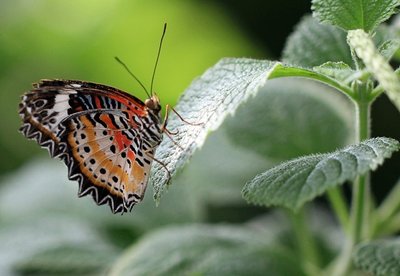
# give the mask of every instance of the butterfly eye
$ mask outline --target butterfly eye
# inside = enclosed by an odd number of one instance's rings
[[[157,111],[161,110],[161,109],[160,105],[158,101],[153,99],[154,98],[149,98],[151,99],[146,99],[145,102],[146,107],[147,107],[152,110]]]
[[[150,109],[155,109],[156,107],[155,103],[153,99],[146,99],[145,101],[145,105]]]

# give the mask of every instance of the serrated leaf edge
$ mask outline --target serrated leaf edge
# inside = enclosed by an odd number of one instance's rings
[[[334,186],[339,185],[352,180],[358,175],[362,175],[371,170],[375,170],[380,165],[396,151],[400,149],[400,143],[395,139],[384,137],[378,137],[363,141],[359,144],[347,146],[341,150],[338,150],[334,152],[322,154],[316,154],[300,157],[280,164],[264,172],[257,175],[251,180],[246,183],[242,190],[242,195],[248,203],[266,206],[283,206],[295,211],[302,207],[307,202],[323,194],[325,191]],[[357,159],[357,168],[354,175],[326,185],[324,188],[317,190],[317,192],[308,197],[304,197],[292,204],[288,204],[285,202],[278,204],[272,202],[267,204],[259,200],[253,201],[247,197],[248,191],[250,184],[261,178],[266,178],[263,176],[272,170],[276,170],[283,166],[286,166],[298,161],[304,160],[306,161],[312,158],[319,158],[320,160],[315,164],[307,177],[305,184],[301,187],[301,191],[305,187],[308,180],[313,173],[320,164],[329,160],[333,160],[340,161],[334,157],[341,153],[349,153]],[[358,169],[360,164],[358,156],[349,151],[360,145],[366,146],[374,152],[376,158],[364,168]],[[374,141],[379,141],[391,148],[385,151],[378,154],[373,146],[372,146],[367,143]],[[299,172],[291,176],[292,178],[299,173]],[[342,162],[340,162],[341,166],[342,169]],[[394,143],[387,142],[389,141]],[[324,176],[326,178],[325,173]]]

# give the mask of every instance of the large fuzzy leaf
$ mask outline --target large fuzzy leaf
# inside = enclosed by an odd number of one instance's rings
[[[342,30],[333,26],[319,23],[316,19],[309,16],[305,16],[296,27],[293,33],[287,39],[283,53],[283,60],[292,64],[296,64],[307,67],[312,67],[320,65],[327,62],[343,62],[349,65],[353,64],[350,49],[346,42],[346,33]]]
[[[114,276],[131,275],[251,275],[288,275],[304,275],[290,252],[278,249],[276,245],[279,241],[275,233],[255,230],[249,227],[224,225],[215,226],[211,225],[192,225],[190,226],[168,227],[144,237],[139,243],[134,245],[123,254],[112,268],[110,274]]]
[[[353,259],[356,266],[361,269],[374,275],[385,276],[393,276],[400,275],[400,238],[392,239],[370,242],[359,245],[355,250]]]
[[[299,208],[306,202],[322,194],[327,190],[365,173],[370,170],[374,170],[379,165],[395,151],[399,150],[399,142],[390,138],[373,138],[331,153],[306,156],[283,163],[263,173],[258,175],[252,180],[246,184],[243,190],[243,195],[245,199],[252,203],[268,206],[273,205],[284,206],[294,210]]]
[[[346,30],[362,29],[368,32],[373,30],[381,23],[388,19],[391,15],[395,13],[395,9],[400,3],[396,0],[313,0],[312,5],[313,13],[320,21],[329,23],[340,27]]]
[[[302,156],[320,152],[328,152],[344,146],[353,141],[350,130],[354,124],[352,118],[354,117],[353,106],[339,93],[328,87],[310,80],[296,78],[271,80],[261,89],[259,94],[240,107],[236,115],[227,119],[222,128],[227,133],[230,140],[236,145],[252,151],[261,156],[267,160],[274,161],[273,165],[283,161]],[[250,166],[257,167],[255,164],[239,159],[243,167]],[[260,168],[256,171],[260,173]]]
[[[209,132],[217,129],[228,115],[234,113],[238,107],[250,97],[258,93],[268,79],[293,76],[310,78],[323,82],[348,94],[352,93],[349,87],[337,81],[330,77],[311,70],[285,65],[277,62],[247,59],[223,59],[213,67],[204,73],[199,79],[195,80],[185,92],[175,108],[185,120],[195,123],[203,123],[203,125],[192,125],[185,123],[173,114],[168,122],[168,128],[172,131],[178,131],[178,134],[173,136],[174,141],[165,138],[157,151],[156,158],[159,162],[154,162],[151,178],[155,192],[154,197],[158,201],[169,179],[166,169],[173,175],[187,162],[195,150],[202,146]],[[162,162],[166,167],[162,166]]]

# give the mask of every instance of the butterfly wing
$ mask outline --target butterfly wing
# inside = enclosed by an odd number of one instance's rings
[[[160,142],[162,136],[159,127],[159,121],[149,115],[142,101],[126,93],[111,87],[97,84],[78,81],[46,80],[34,85],[34,89],[25,94],[20,105],[20,115],[23,121],[21,131],[27,137],[35,140],[42,146],[48,149],[52,157],[59,157],[67,164],[69,171],[69,179],[79,181],[79,196],[92,195],[97,204],[102,205],[108,203],[114,213],[130,211],[143,197],[146,189],[149,172],[154,152],[158,143],[148,143],[148,130],[150,126]]]

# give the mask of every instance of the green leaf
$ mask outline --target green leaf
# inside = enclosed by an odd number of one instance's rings
[[[336,88],[350,96],[352,92],[349,87],[325,75],[305,69],[293,67],[276,62],[247,59],[223,59],[200,77],[194,81],[184,94],[176,107],[177,112],[187,121],[195,123],[203,123],[203,125],[191,125],[185,123],[172,113],[168,125],[169,130],[179,133],[173,136],[173,140],[165,138],[157,150],[156,159],[161,162],[154,162],[151,173],[151,179],[154,189],[154,197],[158,201],[169,180],[166,168],[173,175],[186,164],[196,149],[202,146],[209,132],[217,129],[228,115],[235,113],[239,105],[246,101],[251,96],[256,95],[269,79],[292,76],[305,77],[320,81]],[[160,163],[166,164],[164,168]]]
[[[390,239],[365,243],[361,244],[356,247],[353,257],[354,262],[356,266],[361,269],[374,275],[389,276],[395,276],[400,275],[400,238],[396,238],[394,239]]]
[[[353,78],[353,77],[356,73],[356,71],[352,70],[348,65],[342,62],[327,62],[319,66],[313,68],[314,71],[327,75],[335,79],[343,81],[345,83],[349,83]]]
[[[169,223],[188,223],[199,220],[204,217],[205,206],[197,198],[205,193],[209,194],[209,190],[200,195],[194,194],[192,185],[178,185],[163,198],[162,208],[157,208],[154,204],[151,193],[146,194],[148,198],[135,207],[135,212],[121,216],[116,216],[110,212],[108,206],[97,206],[90,197],[80,198],[76,196],[78,183],[67,180],[65,167],[59,162],[48,159],[36,159],[22,167],[11,175],[3,178],[0,185],[0,275],[10,275],[13,268],[26,273],[35,271],[50,272],[63,270],[67,264],[56,258],[62,253],[53,255],[46,253],[59,248],[72,247],[78,250],[82,247],[88,249],[82,255],[94,251],[93,257],[102,260],[103,253],[108,255],[112,258],[116,257],[122,249],[132,244],[143,232],[152,230]],[[87,264],[79,264],[79,260],[71,257],[71,269],[78,270],[89,270],[93,263]],[[240,188],[236,186],[236,199],[240,198]],[[21,204],[14,204],[17,197]],[[105,262],[102,268],[111,264]],[[60,275],[59,272],[52,275]]]
[[[400,179],[397,182],[387,195],[381,204],[378,209],[376,209],[373,215],[375,219],[374,228],[372,232],[372,237],[387,236],[396,233],[400,230],[400,225],[399,221],[400,217]]]
[[[313,16],[317,17],[321,22],[325,22],[342,28],[346,30],[362,29],[367,32],[374,30],[378,25],[388,19],[393,14],[396,12],[396,7],[400,4],[398,0],[313,0],[312,3]]]
[[[353,179],[357,176],[365,173],[370,170],[374,170],[378,165],[382,164],[384,159],[390,157],[392,153],[398,150],[400,146],[396,140],[389,138],[373,138],[331,153],[306,156],[283,163],[257,176],[245,185],[242,192],[245,199],[251,203],[268,206],[274,205],[287,207],[293,210],[299,209],[305,203],[324,193],[328,189]]]
[[[393,57],[400,47],[400,45],[399,36],[392,23],[391,25],[383,24],[379,25],[372,37],[373,41],[381,55],[383,55],[388,61]]]
[[[83,220],[69,216],[60,214],[39,217],[25,218],[25,221],[4,225],[3,220],[0,226],[0,275],[13,275],[12,270],[17,269],[22,271],[35,270],[44,270],[49,271],[55,269],[59,269],[66,264],[57,264],[63,260],[58,260],[56,255],[52,256],[45,253],[48,250],[63,247],[67,245],[71,248],[88,248],[88,250],[98,252],[97,257],[107,254],[112,258],[118,252],[115,247],[105,240],[94,227],[90,225],[89,220]],[[77,265],[73,268],[77,270],[83,269],[87,270],[91,269],[85,264],[81,263],[77,263],[75,257],[70,257],[74,260],[69,263]],[[40,256],[41,263],[31,263],[30,260],[40,260],[34,256]],[[106,262],[103,267],[108,266]],[[46,255],[46,264],[44,259]],[[55,257],[50,261],[51,257]],[[91,267],[97,271],[92,265]]]
[[[334,90],[316,82],[298,78],[274,79],[261,89],[258,95],[248,100],[244,105],[240,106],[234,117],[228,118],[222,128],[233,143],[254,152],[268,160],[279,162],[300,156],[321,152],[327,152],[346,145],[351,139],[350,130],[353,125],[352,116],[353,116],[351,103]],[[242,166],[246,166],[245,162]]]
[[[185,200],[186,204],[193,205],[200,201],[203,208],[202,213],[206,218],[232,214],[232,217],[238,218],[247,215],[246,210],[249,206],[241,196],[240,192],[245,181],[265,168],[272,166],[271,162],[254,153],[231,142],[222,126],[220,129],[210,134],[204,145],[193,157],[182,173],[175,177],[173,189],[184,186],[187,193]],[[215,208],[224,208],[224,212],[216,212]],[[177,192],[173,190],[165,195],[167,196]],[[164,206],[164,196],[161,205]],[[179,195],[173,198],[178,199]]]
[[[321,24],[315,19],[310,16],[305,16],[296,27],[294,32],[287,39],[283,53],[283,61],[292,64],[297,64],[306,67],[312,67],[320,65],[329,61],[336,62],[343,62],[350,65],[353,64],[349,46],[346,42],[346,33],[342,30],[333,26]]]
[[[313,67],[329,63],[343,63],[352,66],[353,62],[349,46],[346,41],[346,32],[334,26],[319,23],[316,19],[310,16],[305,16],[297,25],[293,33],[287,39],[282,55],[283,61],[292,64],[297,64],[306,67]],[[382,23],[376,30],[373,39],[379,50],[384,57],[389,60],[399,48],[399,41],[398,36],[392,28]]]
[[[71,246],[71,245],[59,245],[58,247],[46,249],[38,252],[28,258],[16,263],[14,266],[14,270],[19,274],[25,275],[29,274],[44,275],[99,275],[106,270],[116,257],[115,253],[99,249],[94,246],[82,245]]]
[[[384,42],[379,46],[378,50],[382,56],[383,56],[387,59],[385,60],[390,60],[400,47],[400,40],[398,39],[391,39]]]
[[[112,267],[110,275],[114,276],[125,275],[267,275],[304,275],[290,252],[279,249],[274,243],[279,241],[276,235],[280,232],[270,233],[263,231],[257,231],[249,227],[222,225],[217,226],[207,225],[192,225],[186,226],[170,227],[154,232],[126,251]]]

